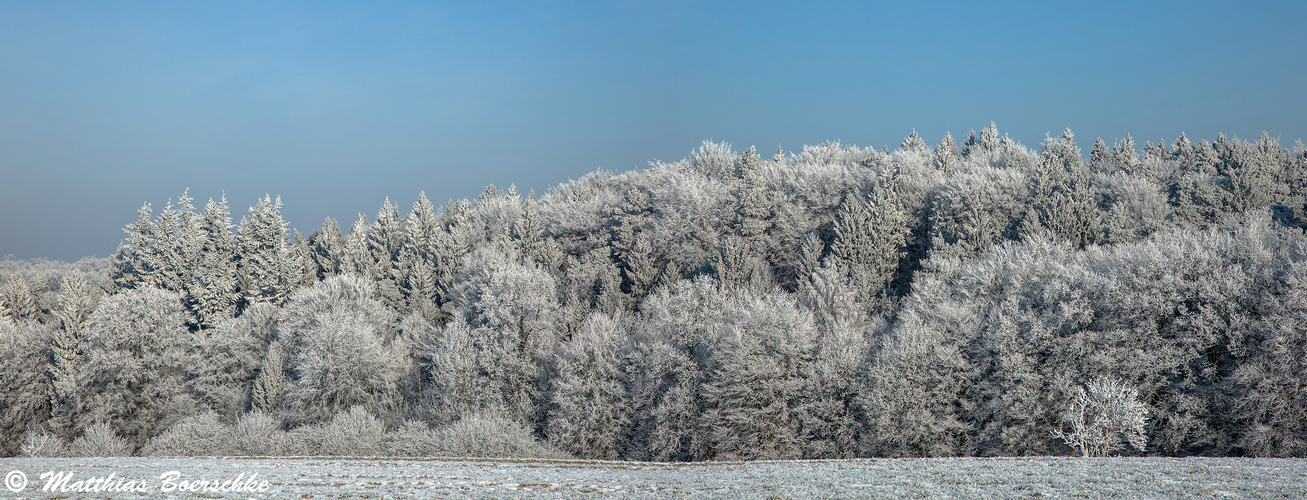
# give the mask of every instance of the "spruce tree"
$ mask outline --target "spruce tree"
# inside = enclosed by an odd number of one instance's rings
[[[188,308],[193,312],[201,327],[210,328],[222,320],[234,316],[241,297],[238,285],[237,265],[235,251],[235,241],[231,232],[231,221],[225,198],[216,203],[211,198],[206,205],[201,223],[202,243],[199,261],[192,278],[183,285]]]
[[[398,208],[387,197],[367,233],[367,249],[373,266],[369,275],[383,303],[395,310],[405,310],[404,298],[401,289],[403,275],[397,264],[400,251],[403,246],[406,233],[403,220],[400,216]]]
[[[900,150],[906,152],[926,153],[930,152],[930,148],[914,129],[913,129],[910,135],[904,139],[900,146]]]
[[[81,359],[83,326],[94,311],[99,300],[98,294],[84,279],[80,273],[74,273],[64,278],[59,299],[59,308],[56,314],[59,320],[59,326],[52,330],[50,379],[53,388],[50,395],[51,413],[50,429],[68,439],[76,432],[75,419],[78,406],[77,399],[77,378]]]
[[[831,244],[832,255],[839,259],[849,274],[851,284],[858,293],[859,301],[870,306],[894,294],[890,289],[895,281],[910,231],[907,216],[892,195],[894,179],[885,179],[865,200],[853,194],[847,197],[838,214],[835,225],[835,238]]]
[[[946,132],[945,138],[942,141],[933,151],[932,158],[932,164],[934,168],[945,175],[952,175],[957,169],[960,164],[962,156],[955,142],[950,133]]]
[[[1046,139],[1041,150],[1039,163],[1031,182],[1029,209],[1022,226],[1022,233],[1027,239],[1044,231],[1048,231],[1080,248],[1094,242],[1099,238],[1101,229],[1101,214],[1097,211],[1095,195],[1079,150],[1075,145],[1073,133],[1067,128],[1060,139]]]
[[[299,281],[302,271],[300,263],[295,257],[286,233],[287,225],[280,215],[281,200],[266,196],[248,211],[242,220],[235,239],[239,285],[242,296],[242,310],[255,303],[265,302],[277,305],[283,304]]]
[[[37,304],[36,297],[33,293],[28,283],[21,273],[15,272],[10,275],[5,287],[3,297],[8,316],[15,321],[36,321],[40,311]]]
[[[335,219],[327,217],[319,230],[310,235],[309,239],[312,252],[312,257],[316,265],[314,267],[318,281],[324,280],[342,272],[341,267],[345,249],[345,240],[340,227]]]
[[[401,282],[402,292],[406,299],[406,307],[401,311],[418,311],[429,321],[439,321],[443,319],[440,309],[441,297],[438,282],[441,264],[447,264],[438,260],[439,240],[447,235],[440,226],[434,208],[423,192],[418,198],[404,223],[406,236],[398,258],[398,268],[403,278]]]

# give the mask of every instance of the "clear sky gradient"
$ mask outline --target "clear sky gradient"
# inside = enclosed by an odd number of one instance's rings
[[[477,196],[487,184],[542,190],[601,168],[622,171],[682,158],[705,139],[730,142],[737,151],[755,144],[764,155],[836,139],[848,144],[895,147],[913,128],[934,145],[950,130],[959,140],[990,123],[1030,147],[1070,126],[1086,152],[1095,137],[1170,141],[1183,131],[1196,140],[1222,133],[1252,140],[1264,129],[1287,146],[1307,136],[1307,2],[978,2],[810,3],[633,1],[484,3],[480,2],[41,2],[0,0],[0,257],[69,259],[112,255],[143,202],[160,208],[188,187],[198,206],[225,193],[236,221],[265,193],[283,198],[285,219],[307,236],[331,216],[347,228],[360,212],[372,217],[388,195],[406,213],[420,190],[437,203]]]

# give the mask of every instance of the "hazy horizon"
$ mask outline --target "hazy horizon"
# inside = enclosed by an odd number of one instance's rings
[[[331,216],[346,229],[360,212],[372,217],[387,197],[406,212],[421,190],[435,203],[474,197],[489,184],[539,192],[598,169],[621,171],[679,159],[708,139],[728,142],[738,151],[754,145],[768,158],[779,145],[789,152],[828,140],[893,149],[914,129],[932,146],[949,131],[959,141],[992,122],[1029,148],[1069,126],[1086,155],[1095,138],[1171,142],[1182,131],[1195,141],[1222,133],[1253,141],[1263,129],[1289,148],[1307,132],[1307,33],[1297,27],[1307,5],[1295,2],[1235,6],[1213,1],[1158,6],[1116,2],[1087,5],[971,5],[939,9],[914,6],[871,7],[854,3],[798,6],[754,3],[632,2],[559,6],[537,3],[458,6],[402,3],[381,7],[341,4],[130,4],[0,2],[0,179],[0,256],[66,260],[111,256],[143,202],[158,209],[188,188],[198,207],[225,194],[236,223],[264,193],[283,199],[285,220],[307,236]]]

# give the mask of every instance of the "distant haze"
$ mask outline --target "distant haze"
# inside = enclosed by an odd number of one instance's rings
[[[285,220],[307,236],[332,216],[346,229],[360,212],[372,217],[388,195],[406,213],[420,190],[436,203],[476,196],[488,184],[540,192],[599,168],[621,171],[682,158],[706,139],[729,142],[738,151],[755,144],[764,156],[830,140],[893,149],[914,129],[932,146],[949,130],[958,141],[992,122],[1029,148],[1070,126],[1086,156],[1095,137],[1171,142],[1182,131],[1195,141],[1222,133],[1252,140],[1264,129],[1288,148],[1307,135],[1307,4],[1300,2],[1231,3],[1209,1],[1139,5],[1134,2],[1020,5],[972,3],[963,6],[775,5],[746,2],[632,2],[561,5],[534,2],[489,5],[294,3],[0,2],[0,257],[69,259],[111,255],[142,204],[149,201],[157,210],[188,187],[198,206],[225,193],[235,222],[265,193],[283,198]]]

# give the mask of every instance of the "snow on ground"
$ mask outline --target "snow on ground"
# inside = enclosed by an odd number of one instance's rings
[[[6,473],[6,488],[0,490],[0,498],[364,498],[943,498],[972,497],[1005,498],[1173,498],[1196,497],[1247,498],[1307,498],[1307,459],[1182,458],[965,458],[728,462],[683,464],[560,460],[502,460],[299,457],[295,458],[201,458],[0,459],[0,472]],[[206,480],[228,491],[182,491],[178,487]],[[65,472],[64,491],[43,491],[50,476]],[[137,486],[143,492],[105,491],[105,487]],[[248,489],[231,492],[233,482]],[[263,492],[257,491],[258,481],[267,481]],[[100,491],[76,491],[99,486]]]

